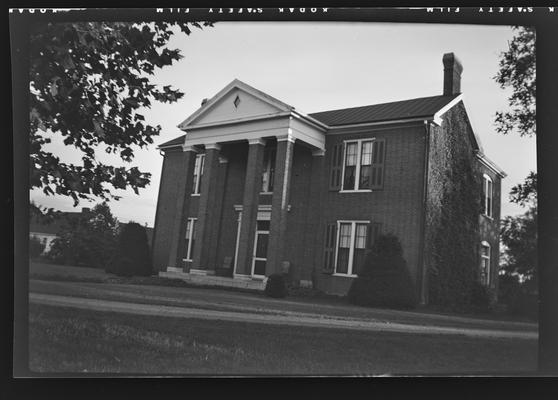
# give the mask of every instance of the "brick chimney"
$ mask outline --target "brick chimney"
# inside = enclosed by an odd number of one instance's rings
[[[444,75],[444,79],[443,96],[450,96],[456,94],[461,93],[461,74],[463,70],[462,64],[454,54],[455,53],[447,53],[443,55]]]

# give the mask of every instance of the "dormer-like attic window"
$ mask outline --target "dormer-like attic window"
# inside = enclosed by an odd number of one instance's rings
[[[239,96],[237,95],[233,103],[235,107],[236,109],[240,103],[240,101],[241,101]]]

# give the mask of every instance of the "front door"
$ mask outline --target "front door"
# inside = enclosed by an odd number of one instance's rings
[[[266,268],[269,233],[270,220],[258,220],[255,235],[254,250],[253,254],[252,267],[252,276],[260,277],[264,277]]]

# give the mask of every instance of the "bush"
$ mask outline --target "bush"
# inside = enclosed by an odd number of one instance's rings
[[[131,222],[124,226],[120,233],[117,246],[116,251],[105,272],[113,273],[120,276],[150,276],[152,272],[147,234],[145,228],[137,223]]]
[[[286,280],[284,274],[276,273],[269,276],[266,285],[265,290],[265,294],[270,297],[277,298],[282,298],[286,297],[287,293],[287,289]]]
[[[32,258],[38,258],[43,252],[45,248],[45,243],[35,236],[32,236],[29,240],[29,257]]]
[[[513,315],[524,316],[536,320],[538,317],[538,296],[536,292],[532,292],[527,289],[528,285],[524,283],[522,285],[516,277],[507,274],[499,276],[499,297],[498,301],[506,307],[507,312]]]
[[[490,296],[487,288],[478,282],[472,282],[469,289],[469,304],[468,311],[476,313],[482,313],[490,311]]]
[[[387,233],[378,237],[369,255],[367,256],[363,270],[353,282],[348,293],[348,299],[350,303],[363,306],[386,307],[407,309],[416,307],[416,298],[415,287],[408,270],[404,259],[401,245],[397,237]]]

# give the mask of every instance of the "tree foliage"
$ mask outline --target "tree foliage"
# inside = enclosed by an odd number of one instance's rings
[[[520,277],[524,280],[536,286],[537,278],[537,265],[538,261],[537,246],[537,208],[532,206],[522,215],[514,217],[508,216],[502,220],[501,233],[501,239],[505,249],[502,268],[505,274]]]
[[[53,261],[65,264],[89,266],[103,268],[108,264],[113,254],[118,230],[118,222],[111,212],[110,209],[106,203],[96,205],[91,211],[86,211],[76,215],[58,216],[65,219],[62,230],[53,241],[48,255]]]
[[[514,28],[516,34],[509,44],[508,50],[500,55],[499,70],[495,79],[502,89],[509,88],[513,89],[508,101],[511,111],[501,112],[496,112],[496,128],[499,133],[507,134],[515,130],[522,136],[532,136],[536,134],[536,62],[535,45],[536,35],[534,27],[519,27]]]
[[[106,267],[106,271],[121,276],[148,276],[152,274],[150,253],[146,229],[138,223],[130,222],[124,226],[119,235],[118,239],[118,243],[115,249],[114,256]]]
[[[173,102],[182,97],[183,93],[169,86],[160,87],[149,80],[156,70],[171,65],[182,58],[180,50],[166,47],[173,33],[173,24],[165,22],[140,23],[114,22],[76,22],[72,23],[43,23],[35,25],[30,34],[30,95],[29,99],[30,135],[30,188],[40,188],[45,194],[71,196],[76,206],[80,199],[90,199],[96,196],[103,199],[117,198],[110,189],[133,189],[136,193],[149,183],[150,175],[136,167],[117,167],[99,162],[94,155],[96,150],[116,154],[126,163],[134,159],[134,146],[142,148],[153,143],[153,137],[159,134],[161,127],[147,124],[141,110],[150,107],[153,102]],[[65,145],[74,147],[81,155],[82,165],[67,163],[45,148],[54,135],[60,135]],[[190,28],[211,25],[211,23],[178,23],[182,33],[191,34]]]
[[[32,236],[29,240],[29,257],[32,259],[40,257],[44,250],[46,246],[44,241],[42,241],[36,236]]]
[[[535,50],[536,34],[534,27],[524,27],[514,26],[516,34],[510,43],[507,51],[501,54],[498,72],[495,79],[502,89],[511,88],[512,92],[508,100],[511,111],[496,112],[496,131],[505,135],[511,132],[518,132],[520,136],[536,136],[536,54]],[[531,172],[527,177],[524,182],[513,187],[510,193],[510,200],[523,206],[537,197],[537,172]]]
[[[511,189],[510,193],[510,197],[511,201],[520,205],[525,206],[529,204],[535,204],[537,200],[537,173],[531,171],[524,182],[516,185]]]

